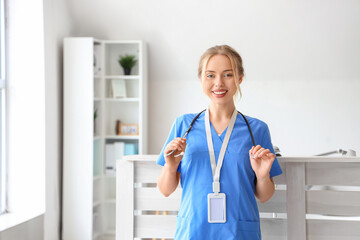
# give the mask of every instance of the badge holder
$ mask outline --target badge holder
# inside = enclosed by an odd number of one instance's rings
[[[213,186],[214,193],[209,193],[208,196],[208,222],[211,223],[225,223],[226,221],[226,195],[223,193],[219,193],[220,191],[220,184],[219,182],[215,182],[214,181]]]
[[[219,193],[217,194],[213,193],[209,193],[208,196],[208,222],[211,223],[225,223],[226,221],[226,195],[223,193]]]

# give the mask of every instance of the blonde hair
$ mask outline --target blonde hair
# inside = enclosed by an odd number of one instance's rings
[[[228,57],[231,63],[232,69],[234,74],[234,78],[235,84],[237,88],[236,94],[234,96],[234,102],[238,99],[239,95],[240,97],[242,96],[239,82],[238,83],[239,78],[244,76],[244,70],[241,56],[239,54],[236,50],[231,47],[227,45],[217,45],[208,49],[207,49],[201,57],[199,63],[198,72],[198,76],[200,80],[202,77],[208,62],[211,57],[215,55],[223,55]]]

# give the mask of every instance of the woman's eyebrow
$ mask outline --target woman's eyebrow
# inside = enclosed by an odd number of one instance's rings
[[[222,72],[232,71],[232,69],[227,69],[229,70],[225,70]],[[214,72],[216,71],[209,70],[204,71],[207,72]]]

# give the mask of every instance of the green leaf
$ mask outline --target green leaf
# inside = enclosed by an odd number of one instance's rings
[[[126,56],[120,55],[118,61],[121,66],[125,69],[130,69],[135,66],[135,65],[137,61],[136,56],[134,55],[124,55]]]

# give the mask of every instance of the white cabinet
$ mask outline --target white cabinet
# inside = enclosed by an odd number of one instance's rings
[[[147,101],[146,53],[145,44],[141,41],[120,41],[98,40],[91,38],[64,38],[64,86],[63,159],[63,240],[115,239],[115,212],[116,192],[115,171],[110,168],[115,165],[115,159],[122,155],[147,153]],[[125,75],[118,61],[120,55],[134,55],[137,61],[131,72],[131,75]],[[126,93],[121,97],[114,98],[114,90]],[[119,120],[122,131],[118,131],[117,124]]]

